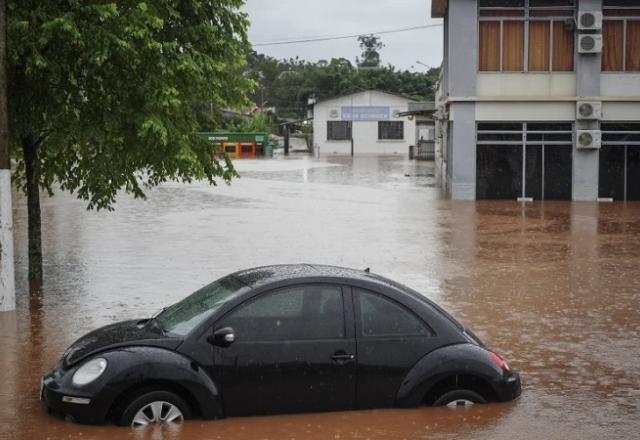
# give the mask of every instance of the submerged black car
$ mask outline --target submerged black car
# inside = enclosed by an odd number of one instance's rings
[[[133,427],[164,422],[178,422],[190,417],[210,419],[232,416],[432,405],[456,405],[513,400],[521,391],[519,375],[461,324],[421,294],[388,279],[363,271],[319,265],[279,265],[243,270],[220,279],[166,309],[153,318],[116,323],[91,332],[70,346],[54,369],[44,374],[40,396],[49,410],[80,422],[96,424],[110,421]]]

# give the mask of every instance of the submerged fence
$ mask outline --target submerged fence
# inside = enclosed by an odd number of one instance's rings
[[[410,145],[410,151],[409,153],[410,159],[423,160],[435,160],[435,141],[426,141],[422,140],[417,143],[416,147]]]

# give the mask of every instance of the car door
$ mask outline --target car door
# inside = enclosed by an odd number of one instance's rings
[[[356,315],[357,365],[357,409],[394,407],[398,391],[403,380],[412,366],[426,354],[437,347],[438,341],[429,325],[401,301],[379,293],[354,287],[353,296]]]
[[[336,285],[309,284],[287,287],[261,294],[237,307],[216,323],[213,330],[232,329],[235,341],[226,347],[214,346],[214,377],[220,389],[226,415],[230,416],[340,410],[353,409],[355,402],[355,345],[351,306],[345,311],[343,289]]]

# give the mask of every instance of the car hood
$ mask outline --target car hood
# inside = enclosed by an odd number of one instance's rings
[[[142,320],[133,320],[120,322],[102,327],[91,332],[85,335],[72,344],[64,353],[62,358],[63,366],[67,368],[77,363],[91,355],[110,349],[119,347],[147,345],[148,346],[157,346],[171,349],[175,349],[182,341],[182,339],[168,337],[164,335],[158,330],[151,326],[147,325],[148,319]]]

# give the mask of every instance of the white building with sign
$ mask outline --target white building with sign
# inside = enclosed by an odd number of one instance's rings
[[[316,102],[313,107],[314,148],[317,154],[326,155],[336,154],[345,155],[354,154],[363,155],[408,155],[409,145],[416,145],[416,121],[414,115],[403,116],[399,115],[408,110],[408,104],[416,101],[403,96],[375,90],[368,90]]]

